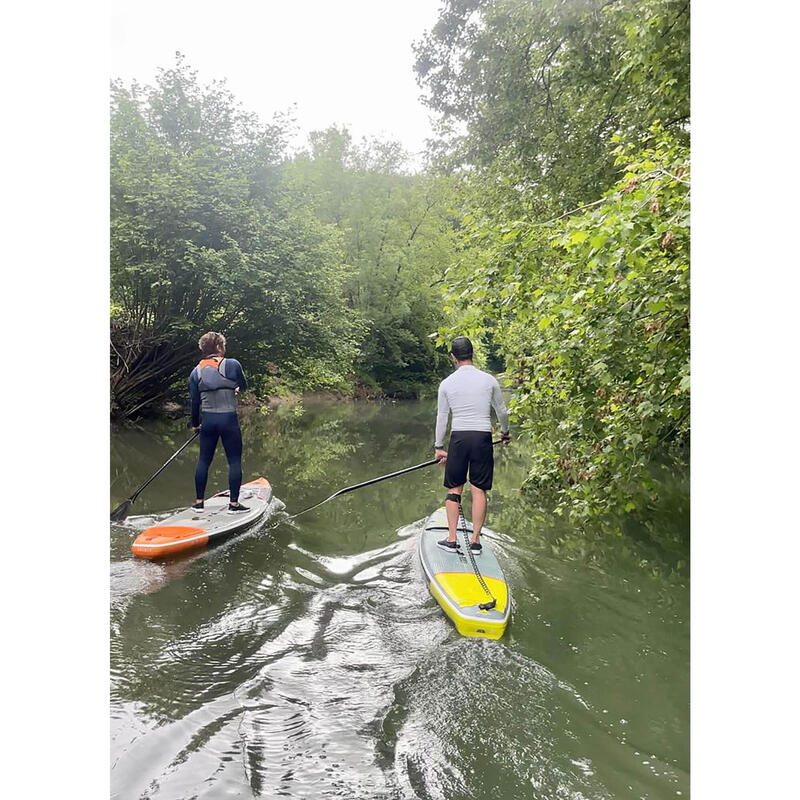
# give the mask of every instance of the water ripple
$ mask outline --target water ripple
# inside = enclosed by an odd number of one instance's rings
[[[512,624],[499,642],[460,638],[429,593],[416,553],[422,520],[403,526],[388,543],[383,529],[358,533],[367,544],[353,553],[321,539],[327,550],[316,552],[310,526],[285,525],[278,514],[267,526],[196,557],[160,564],[121,559],[112,564],[112,797],[122,800],[241,797],[376,800],[483,800],[488,797],[587,800],[627,797],[672,798],[689,785],[683,760],[660,741],[678,741],[682,727],[669,728],[670,708],[641,712],[632,682],[664,682],[683,657],[683,629],[670,647],[662,632],[682,620],[650,616],[643,588],[530,554],[516,538],[488,531],[515,588]]]

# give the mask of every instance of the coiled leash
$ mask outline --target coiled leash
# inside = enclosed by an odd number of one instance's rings
[[[480,603],[478,607],[482,610],[489,610],[495,607],[497,602],[481,574],[476,562],[470,546],[469,533],[463,511],[461,500],[461,495],[456,493],[448,493],[446,499],[457,502],[459,514],[457,528],[463,531],[465,550],[469,557],[473,571],[480,585],[490,600],[489,602]]]

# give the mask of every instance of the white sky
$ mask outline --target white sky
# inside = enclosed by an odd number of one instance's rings
[[[431,136],[428,110],[421,103],[413,69],[412,42],[420,39],[436,20],[441,0],[260,0],[223,0],[219,2],[176,0],[112,0],[111,76],[151,84],[158,68],[173,65],[175,50],[182,52],[203,83],[222,78],[247,110],[256,112],[263,120],[296,104],[294,115],[301,131],[296,145],[303,145],[307,133],[336,123],[347,125],[356,139],[366,135],[394,138],[413,154],[423,150],[425,138]]]

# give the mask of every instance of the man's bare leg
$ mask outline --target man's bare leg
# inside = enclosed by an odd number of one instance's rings
[[[485,521],[487,510],[487,496],[485,491],[471,485],[473,534],[471,540],[474,543],[480,543],[480,534]]]
[[[455,501],[447,499],[445,503],[448,525],[448,542],[457,542],[457,529],[459,513],[459,504]],[[463,485],[455,488],[448,489],[448,494],[457,494],[461,496],[463,489]]]

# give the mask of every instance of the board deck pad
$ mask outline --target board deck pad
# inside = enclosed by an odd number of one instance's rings
[[[419,547],[420,558],[431,592],[462,635],[495,639],[500,638],[504,632],[510,616],[511,598],[504,574],[488,540],[485,536],[481,535],[482,553],[474,557],[479,570],[497,603],[493,609],[483,610],[479,608],[480,604],[490,600],[474,573],[468,554],[446,552],[437,546],[438,541],[447,537],[447,521],[445,507],[436,510],[428,519],[421,535]],[[458,532],[458,539],[462,552],[464,547],[464,534],[461,527]],[[472,524],[467,521],[466,526],[471,536]]]
[[[134,556],[145,558],[159,558],[203,547],[216,540],[220,540],[252,525],[264,515],[272,497],[272,488],[266,478],[260,477],[241,486],[239,501],[250,509],[245,512],[228,513],[229,491],[220,492],[205,501],[204,509],[200,511],[188,508],[166,518],[158,524],[142,531],[131,546]]]

